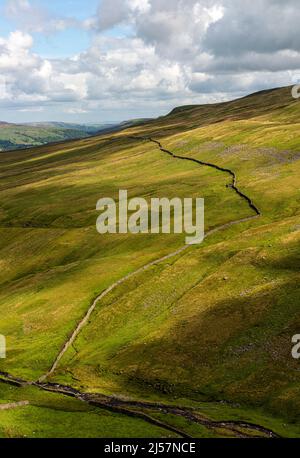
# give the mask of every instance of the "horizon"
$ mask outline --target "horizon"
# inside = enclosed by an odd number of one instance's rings
[[[161,116],[167,116],[175,109],[180,107],[189,106],[187,105],[179,105],[173,107],[166,113],[156,116],[149,118],[140,118],[134,117],[126,119],[121,119],[114,121],[110,120],[102,121],[102,122],[95,119],[86,122],[74,121],[64,121],[60,118],[55,120],[53,119],[48,119],[41,121],[30,121],[18,122],[8,121],[4,119],[0,119],[0,123],[9,124],[21,125],[32,124],[56,124],[54,123],[81,125],[100,125],[116,125],[120,124],[124,122],[129,122],[133,120],[141,120],[145,119],[150,120],[154,120]],[[209,105],[219,104],[231,102],[257,94],[270,91],[283,89],[284,88],[293,87],[291,84],[286,86],[281,86],[261,89],[258,91],[248,93],[239,97],[227,100],[223,100],[219,102],[209,102],[205,104],[189,104],[190,106]]]
[[[177,106],[206,104],[232,100],[266,88],[266,82],[273,87],[288,86],[300,79],[300,39],[295,32],[300,14],[296,1],[290,0],[283,5],[276,0],[245,1],[242,6],[237,0],[162,0],[115,0],[113,4],[108,0],[71,0],[65,1],[53,0],[50,4],[44,0],[0,0],[0,119],[14,123],[55,121],[81,124],[92,123],[122,122],[129,119],[158,117],[167,113]],[[262,17],[267,12],[272,27],[266,27]],[[254,27],[256,31],[255,37],[251,33]]]

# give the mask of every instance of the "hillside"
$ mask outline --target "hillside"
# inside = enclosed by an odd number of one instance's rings
[[[291,98],[291,88],[282,88],[259,93],[228,103],[177,108],[166,117],[144,122],[121,131],[68,142],[1,154],[0,246],[1,262],[0,280],[1,334],[8,336],[7,360],[0,360],[1,403],[29,400],[33,404],[21,411],[0,411],[0,436],[18,435],[14,422],[22,433],[32,436],[37,416],[49,411],[41,437],[63,436],[62,422],[77,422],[79,435],[99,437],[99,424],[110,434],[114,424],[123,425],[125,435],[214,437],[269,436],[300,437],[300,407],[299,362],[291,357],[291,336],[300,333],[300,248],[299,201],[300,171],[299,102]],[[101,237],[96,231],[96,201],[102,197],[118,197],[119,189],[128,189],[129,197],[205,197],[206,240],[201,244],[184,248],[184,235],[110,234]],[[77,400],[63,397],[66,391],[73,396],[84,393],[84,401],[96,401],[99,423],[87,411],[89,404],[82,403],[82,411],[78,410]],[[228,170],[235,174],[240,194],[235,192]],[[258,210],[258,214],[243,196],[247,196]],[[23,386],[26,381],[36,381],[35,386]],[[10,391],[7,384],[14,382],[17,386]]]

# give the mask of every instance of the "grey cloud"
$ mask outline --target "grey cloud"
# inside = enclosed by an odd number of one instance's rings
[[[247,71],[250,72],[258,72],[263,71],[277,72],[287,70],[296,70],[300,68],[300,53],[291,53],[288,51],[280,51],[275,53],[263,54],[253,52],[244,54],[241,56],[217,56],[210,60],[205,65],[203,62],[195,63],[194,68],[195,71],[204,71],[210,73],[222,72],[225,73],[239,73]]]
[[[295,1],[263,0],[229,0],[223,2],[225,9],[225,14],[219,21],[211,25],[208,30],[203,43],[205,48],[217,56],[240,55],[247,52],[268,53],[289,49],[291,50],[300,51],[300,39],[299,28],[300,16],[299,3]]]
[[[102,31],[113,27],[129,19],[130,13],[130,9],[128,3],[124,0],[102,0],[102,1],[98,8],[97,15],[90,22],[90,26],[98,31]]]
[[[191,82],[189,88],[194,94],[198,94],[209,102],[219,102],[223,100],[232,100],[254,92],[275,87],[286,86],[290,84],[290,75],[286,72],[271,73],[267,72],[260,72],[251,74],[247,73],[236,75],[238,74],[215,74],[205,81],[198,80],[195,76]]]

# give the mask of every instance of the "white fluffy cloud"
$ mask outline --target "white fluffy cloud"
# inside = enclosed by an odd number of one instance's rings
[[[67,59],[49,60],[43,59],[31,51],[33,41],[31,35],[18,31],[10,34],[7,39],[0,39],[0,104],[5,105],[11,103],[15,106],[38,104],[63,103],[65,112],[77,114],[87,112],[91,106],[110,106],[113,100],[120,102],[131,104],[134,96],[140,99],[159,96],[163,98],[174,97],[184,93],[186,89],[187,78],[184,69],[179,64],[170,61],[164,62],[156,55],[154,47],[146,44],[140,39],[96,38],[88,50],[74,57]],[[79,103],[80,108],[75,105]]]
[[[86,97],[85,76],[79,72],[75,74],[67,74],[61,71],[57,63],[42,58],[30,51],[34,40],[29,34],[17,31],[10,34],[7,39],[0,38],[0,61],[1,81],[0,102],[7,104],[10,102],[16,105],[24,103],[40,103],[54,101],[74,101]]]
[[[179,104],[213,101],[232,97],[271,86],[290,84],[294,74],[300,72],[300,37],[297,26],[300,18],[298,1],[260,0],[169,0],[102,0],[95,15],[81,23],[80,27],[91,31],[91,45],[83,52],[64,59],[45,59],[32,52],[33,32],[56,30],[73,25],[64,19],[53,17],[43,10],[32,6],[29,0],[8,0],[7,13],[19,23],[21,29],[0,40],[0,105],[6,106],[11,105],[31,109],[61,103],[63,112],[78,114],[100,109],[122,109],[124,113],[133,107],[160,112]],[[109,33],[114,28],[118,33]]]

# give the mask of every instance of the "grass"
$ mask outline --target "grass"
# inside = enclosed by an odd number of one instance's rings
[[[78,400],[51,393],[42,392],[33,387],[19,388],[10,387],[0,383],[0,397],[13,402],[25,400],[29,401],[29,405],[8,410],[0,411],[0,437],[5,438],[91,438],[154,437],[159,438],[176,437],[176,435],[164,429],[148,423],[140,419],[89,406]]]
[[[102,197],[117,197],[119,189],[128,189],[130,196],[205,197],[206,230],[251,215],[250,207],[226,186],[231,179],[221,172],[192,163],[173,159],[148,142],[133,141],[128,135],[151,135],[177,154],[193,157],[229,168],[236,172],[240,189],[252,198],[262,212],[261,218],[228,228],[211,236],[201,245],[133,277],[110,293],[99,303],[88,324],[65,355],[52,379],[91,391],[174,403],[178,400],[218,419],[240,418],[270,427],[280,434],[289,437],[299,436],[299,363],[291,358],[291,337],[299,332],[299,300],[300,234],[299,230],[300,146],[298,124],[300,105],[291,98],[289,87],[256,95],[226,104],[178,109],[166,117],[134,127],[123,132],[13,153],[1,153],[0,160],[2,170],[0,216],[0,285],[1,333],[8,337],[8,358],[0,363],[1,370],[33,380],[46,372],[64,343],[95,297],[116,280],[151,261],[171,252],[184,244],[184,236],[118,235],[99,236],[95,229],[97,200]],[[224,431],[212,432],[189,426],[193,436],[224,435]],[[127,419],[124,423],[124,435],[132,428]],[[57,425],[48,435],[62,434]],[[21,425],[24,419],[21,414],[18,421]],[[179,419],[168,420],[180,424]]]
[[[36,378],[47,370],[66,338],[87,309],[93,298],[117,279],[145,264],[168,253],[184,243],[184,236],[158,236],[110,235],[101,237],[95,230],[95,223],[98,215],[95,209],[98,198],[111,195],[117,198],[119,188],[128,188],[130,197],[139,195],[139,189],[143,189],[142,195],[149,200],[152,196],[196,195],[200,191],[195,185],[200,182],[206,199],[216,203],[216,189],[224,189],[227,178],[220,177],[218,172],[196,168],[191,164],[179,164],[149,145],[132,144],[120,150],[121,141],[113,154],[107,141],[106,148],[98,148],[97,140],[92,140],[95,146],[83,148],[80,157],[74,159],[73,149],[51,158],[51,178],[45,178],[49,172],[49,154],[27,157],[31,165],[27,173],[23,155],[19,165],[16,160],[5,164],[8,182],[3,184],[3,217],[0,230],[2,237],[2,289],[0,286],[0,306],[3,311],[1,332],[9,337],[10,354],[5,366],[7,370],[13,370],[23,377]],[[224,219],[222,202],[210,206],[213,225],[238,218],[240,214],[248,215],[247,207],[230,191],[226,199],[232,209]],[[20,172],[22,176],[20,186],[11,186],[10,178]],[[32,168],[35,172],[32,180]],[[182,183],[179,190],[178,181]]]

